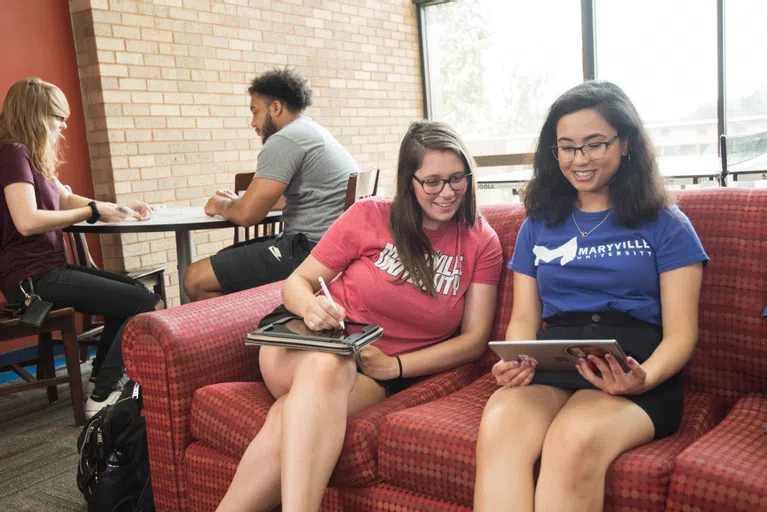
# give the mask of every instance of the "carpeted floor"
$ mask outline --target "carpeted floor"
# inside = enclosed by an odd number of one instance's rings
[[[62,385],[58,387],[59,401],[54,404],[48,404],[45,388],[0,397],[0,510],[4,512],[81,512],[86,510],[85,502],[76,485],[76,470],[78,457],[76,443],[81,428],[74,425],[69,387]],[[92,363],[86,362],[81,367],[86,391]]]

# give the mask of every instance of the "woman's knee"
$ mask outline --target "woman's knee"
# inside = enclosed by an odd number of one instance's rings
[[[580,480],[591,475],[598,474],[604,458],[604,443],[600,442],[601,435],[597,423],[591,420],[558,418],[551,426],[544,441],[542,464],[557,464],[557,473],[575,480]]]
[[[514,439],[517,446],[528,447],[539,453],[540,443],[548,427],[548,422],[536,412],[536,404],[528,399],[521,388],[501,388],[494,393],[488,401],[483,412],[479,432],[480,442],[488,443],[492,446],[497,446],[502,440]]]
[[[351,390],[354,384],[356,376],[356,365],[351,357],[321,352],[310,352],[299,364],[293,381],[306,380],[319,389],[337,389],[341,388]]]

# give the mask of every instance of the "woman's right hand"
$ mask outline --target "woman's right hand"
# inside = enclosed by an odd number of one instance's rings
[[[506,361],[500,360],[493,366],[492,371],[498,385],[506,387],[513,387],[529,385],[534,377],[536,364],[525,361]]]
[[[319,295],[314,297],[306,306],[303,317],[306,324],[309,328],[315,330],[336,329],[340,329],[340,322],[344,320],[346,312],[340,305],[335,305],[328,300],[324,295]]]
[[[104,202],[98,202],[97,207],[100,215],[99,220],[106,223],[119,222],[123,221],[130,217],[134,218],[137,220],[143,220],[142,216],[130,208],[112,203]]]

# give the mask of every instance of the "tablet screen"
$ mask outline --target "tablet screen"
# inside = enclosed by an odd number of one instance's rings
[[[283,323],[275,324],[271,326],[270,332],[274,333],[295,334],[303,336],[311,336],[335,339],[343,339],[352,335],[361,333],[364,328],[367,324],[361,324],[349,322],[345,322],[346,329],[312,330],[307,326],[302,319],[293,319]]]

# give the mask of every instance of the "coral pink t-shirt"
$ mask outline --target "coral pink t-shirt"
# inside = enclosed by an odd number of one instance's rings
[[[388,224],[392,199],[375,197],[357,202],[335,222],[313,250],[312,255],[326,267],[341,273],[328,287],[333,299],[345,309],[349,320],[380,325],[384,330],[383,337],[374,343],[381,350],[390,356],[422,348],[444,340],[452,336],[460,326],[464,313],[465,295],[471,283],[495,284],[499,282],[502,263],[502,250],[497,234],[483,218],[472,227],[462,222],[453,222],[438,231],[424,229],[438,254],[434,280],[437,297],[430,297],[410,282],[395,283],[402,269]]]

